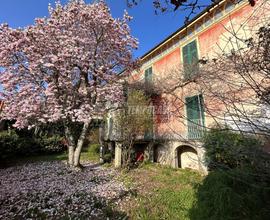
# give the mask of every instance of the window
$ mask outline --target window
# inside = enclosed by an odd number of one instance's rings
[[[215,13],[214,18],[216,20],[222,17],[223,12],[222,9],[217,9]]]
[[[227,12],[231,11],[234,7],[235,5],[236,4],[231,1],[230,1],[226,4],[225,9],[225,11]]]
[[[153,76],[152,71],[152,67],[151,67],[147,69],[146,68],[144,75],[145,73],[145,82],[148,83],[152,82],[152,74]]]
[[[185,46],[183,47],[182,52],[183,57],[184,75],[184,79],[189,79],[193,76],[198,72],[198,55],[196,39]]]
[[[145,129],[144,134],[144,139],[147,140],[151,140],[153,138],[154,134],[154,130],[153,123],[152,123],[150,125],[149,123]],[[150,111],[150,116],[152,120],[152,122],[153,122],[154,118],[154,112],[153,112],[154,110],[150,105],[148,111]]]
[[[202,22],[198,23],[197,23],[195,28],[196,30],[196,32],[198,32],[202,30],[204,25],[204,23]]]
[[[192,28],[188,28],[187,33],[187,37],[191,37],[194,33],[194,27],[190,27]]]
[[[180,42],[183,41],[185,41],[187,38],[187,33],[185,32],[181,34],[180,37]]]
[[[212,15],[210,15],[206,18],[205,19],[205,26],[208,26],[212,24],[213,20]]]
[[[187,118],[188,134],[188,138],[191,139],[198,139],[202,137],[204,128],[205,121],[204,114],[204,104],[203,97],[201,94],[196,96],[188,97],[186,99],[186,110]]]

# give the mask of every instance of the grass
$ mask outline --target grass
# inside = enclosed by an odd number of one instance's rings
[[[173,220],[214,220],[218,219],[223,220],[241,219],[254,220],[252,219],[260,220],[269,219],[270,213],[270,196],[269,179],[262,182],[257,180],[256,175],[247,175],[248,172],[244,171],[230,170],[225,172],[217,171],[210,172],[208,176],[204,177],[192,170],[175,169],[168,167],[150,163],[146,163],[130,171],[119,170],[118,180],[124,184],[126,188],[130,189],[128,198],[121,203],[121,211],[124,211],[129,217],[129,219],[148,220],[160,220],[164,219]],[[81,157],[81,161],[90,161],[99,162],[99,145],[91,145],[87,148],[84,148]],[[36,161],[44,161],[63,160],[67,159],[67,154],[58,154],[56,155],[47,155],[24,158],[23,162]],[[113,165],[107,163],[102,167],[110,167]]]
[[[15,163],[18,164],[22,164],[28,162],[47,161],[52,161],[67,160],[68,156],[67,152],[62,152],[64,153],[59,153],[44,155],[38,155],[25,157],[14,160],[12,160],[8,163],[11,164],[11,165]],[[97,144],[91,144],[87,147],[83,148],[82,152],[81,153],[81,159],[82,163],[84,161],[98,162],[99,160],[99,145]]]
[[[266,220],[270,219],[270,193],[269,180],[259,181],[255,174],[251,175],[245,170],[212,171],[205,177],[196,172],[191,170],[175,169],[154,164],[145,164],[138,168],[127,173],[122,173],[120,178],[128,188],[129,185],[137,193],[133,193],[131,199],[125,204],[124,209],[131,219],[148,220],[190,220],[233,220]]]
[[[126,206],[126,212],[130,215],[131,219],[143,219],[147,220],[164,219],[176,219],[182,220],[189,219],[189,211],[196,200],[196,193],[195,186],[201,183],[204,178],[196,172],[189,170],[185,170],[175,169],[154,164],[147,164],[135,170],[121,176],[128,184],[133,183],[131,185],[137,184],[138,193],[134,195],[133,204],[131,204]]]
[[[81,159],[82,161],[86,161],[99,162],[100,157],[99,152],[99,144],[90,144],[87,148],[83,148],[81,155]]]

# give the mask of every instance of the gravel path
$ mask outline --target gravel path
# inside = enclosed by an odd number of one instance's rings
[[[87,167],[81,172],[69,170],[63,162],[42,162],[38,163],[32,163],[0,170],[0,219],[92,219],[122,219],[126,215],[111,208],[113,204],[117,209],[117,204],[128,192],[124,185],[116,179],[118,173],[114,170],[89,163],[90,164],[83,164]]]

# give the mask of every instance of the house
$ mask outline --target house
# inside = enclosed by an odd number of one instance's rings
[[[264,22],[269,22],[269,2],[261,0],[255,1],[239,0],[220,0],[204,10],[186,24],[173,33],[145,54],[140,59],[141,65],[140,69],[132,72],[128,79],[129,83],[142,82],[162,86],[162,93],[152,96],[152,103],[154,107],[153,118],[154,121],[153,130],[150,137],[146,135],[138,140],[135,147],[139,152],[143,151],[150,160],[157,163],[169,165],[176,168],[191,168],[206,173],[207,169],[204,159],[204,151],[201,140],[204,130],[214,125],[217,118],[223,119],[227,117],[225,113],[225,105],[216,101],[204,90],[191,82],[185,84],[187,80],[195,77],[202,67],[198,61],[203,59],[212,60],[222,54],[231,53],[236,50],[242,49],[241,41],[248,39],[256,33],[263,21],[259,22],[264,19]],[[117,136],[117,129],[113,127],[113,113],[110,113],[107,121],[108,126],[106,140],[112,145],[115,150],[115,166],[121,166],[121,141]],[[219,84],[215,84],[221,91],[225,91],[225,87],[220,81]],[[248,93],[244,95],[239,91],[240,96],[244,96]],[[175,79],[180,80],[176,84]]]

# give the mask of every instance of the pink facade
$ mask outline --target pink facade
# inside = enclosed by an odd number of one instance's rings
[[[192,41],[196,41],[197,45],[198,57],[200,59],[204,58],[211,59],[219,56],[219,54],[229,52],[233,49],[234,45],[227,41],[235,30],[240,37],[244,37],[247,39],[255,33],[259,26],[256,23],[262,13],[269,13],[259,5],[263,2],[258,0],[254,8],[246,1],[232,4],[230,0],[222,1],[216,6],[212,8],[193,21],[186,27],[181,29],[160,45],[153,49],[141,58],[142,66],[141,70],[132,75],[132,81],[144,80],[144,72],[147,68],[152,67],[153,75],[153,82],[159,84],[172,80],[175,74],[179,74],[179,79],[181,79],[183,72],[183,47]],[[162,136],[169,133],[175,138],[179,136],[187,137],[187,124],[185,98],[191,96],[198,94],[198,88],[194,84],[190,84],[175,90],[176,95],[161,94],[160,96],[153,99],[153,103],[158,111],[155,117],[155,124],[154,128],[156,136]],[[212,114],[221,114],[224,107],[218,100],[204,96],[204,104],[212,110]],[[213,123],[212,117],[205,113],[205,126],[208,127]],[[164,105],[165,102],[167,107],[166,112],[160,113],[160,105]],[[170,74],[174,75],[170,78]],[[209,17],[211,21],[209,24]]]
[[[222,0],[198,15],[185,26],[179,29],[165,40],[141,57],[141,68],[133,72],[129,78],[130,83],[137,82],[148,82],[144,85],[156,89],[151,96],[154,112],[153,137],[141,139],[137,141],[144,146],[146,157],[149,157],[151,161],[177,168],[189,168],[198,170],[207,174],[207,165],[204,159],[205,154],[201,139],[205,130],[223,122],[227,123],[228,103],[224,102],[228,97],[230,101],[241,99],[240,103],[245,103],[245,101],[256,100],[256,96],[243,81],[240,76],[234,73],[234,66],[229,64],[225,58],[218,70],[214,60],[224,57],[228,57],[236,51],[244,51],[248,48],[243,42],[251,37],[256,37],[256,33],[262,25],[269,23],[270,7],[269,1],[258,0],[253,7],[248,0]],[[115,151],[115,166],[121,166],[121,143],[117,141]],[[225,97],[224,101],[212,93],[211,89]],[[211,65],[203,65],[200,61],[211,60]],[[234,89],[225,83],[222,77],[234,85]],[[248,109],[252,111],[254,106],[245,106],[245,110]]]

